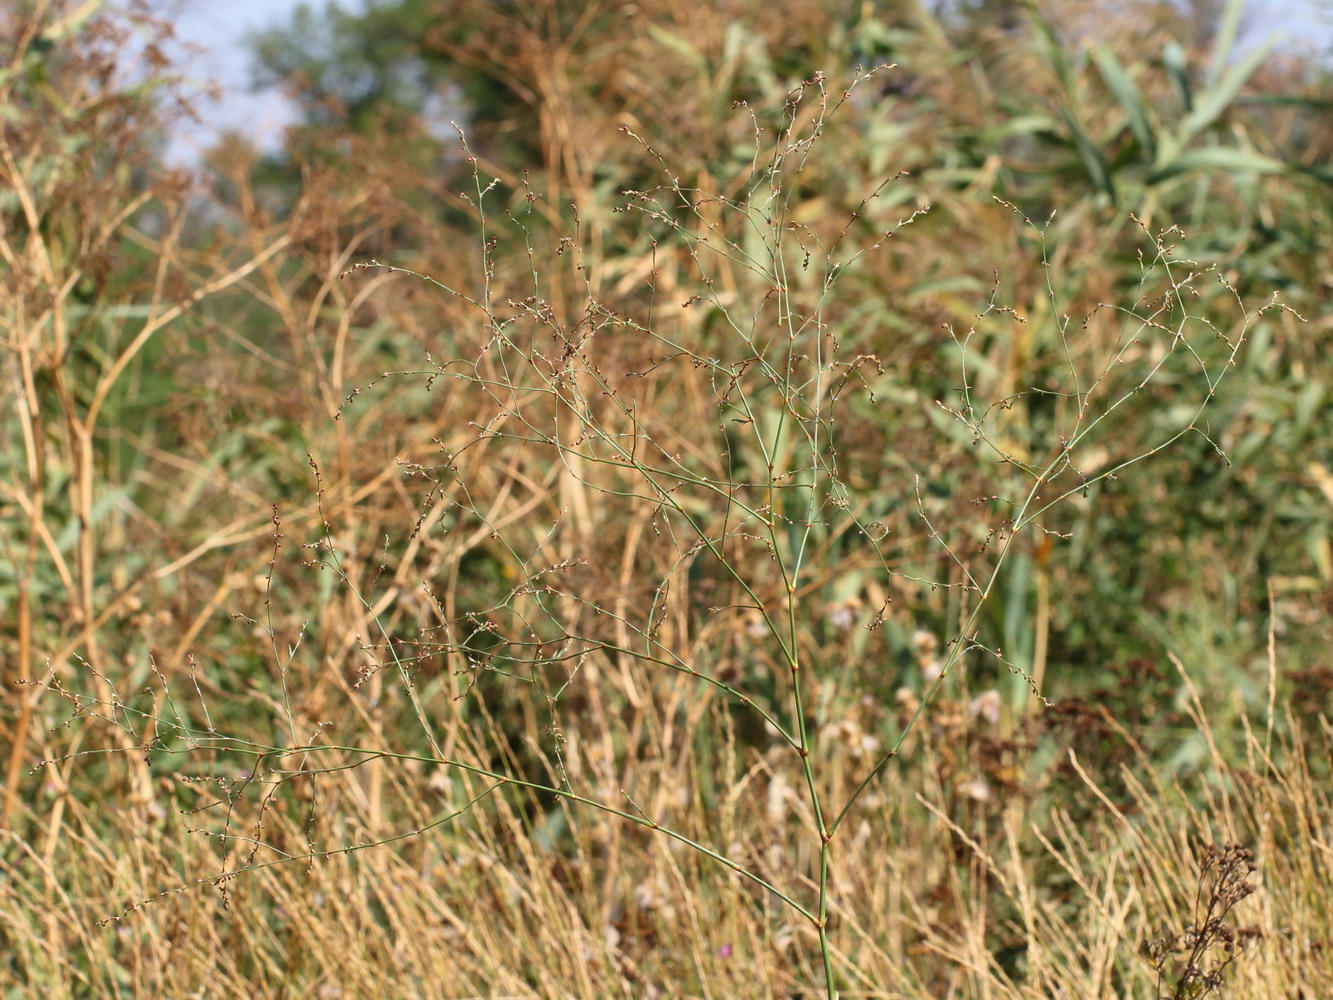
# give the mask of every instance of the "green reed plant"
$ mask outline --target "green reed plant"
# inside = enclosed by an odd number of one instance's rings
[[[1039,384],[1016,384],[998,362],[1029,321],[995,291],[967,326],[941,329],[937,357],[954,371],[951,394],[930,395],[931,380],[887,369],[843,294],[845,275],[875,271],[883,247],[904,240],[928,209],[896,207],[889,178],[835,219],[804,185],[809,167],[856,108],[852,96],[884,67],[833,93],[818,74],[793,91],[778,112],[737,109],[752,145],[715,191],[685,185],[648,143],[625,131],[663,178],[655,189],[625,192],[622,213],[638,225],[637,251],[613,261],[587,254],[591,223],[573,211],[565,233],[549,229],[538,191],[488,178],[464,139],[480,258],[474,290],[376,260],[351,268],[348,282],[369,268],[431,286],[456,310],[450,355],[382,377],[374,391],[418,380],[460,419],[441,430],[436,458],[402,463],[417,514],[403,546],[422,562],[346,543],[317,455],[310,458],[322,526],[302,540],[304,562],[350,594],[369,630],[345,656],[298,670],[314,629],[278,625],[271,608],[283,598],[273,570],[290,544],[276,509],[263,612],[243,622],[269,639],[273,659],[267,731],[229,732],[181,716],[169,686],[111,701],[62,688],[76,716],[103,715],[136,749],[180,772],[189,808],[221,817],[206,830],[224,858],[210,881],[225,892],[239,873],[332,858],[423,837],[498,799],[517,798],[523,831],[548,847],[574,836],[584,810],[625,822],[705,857],[808,930],[812,945],[799,966],[832,997],[858,980],[837,937],[856,915],[842,912],[838,851],[861,808],[942,692],[968,674],[1011,671],[1040,699],[1038,677],[998,642],[988,617],[1029,534],[1059,546],[1073,534],[1068,517],[1104,483],[1192,438],[1222,454],[1208,430],[1209,405],[1264,310],[1249,311],[1219,274],[1184,255],[1177,232],[1141,230],[1146,251],[1125,296],[1076,321],[1064,315],[1052,282]],[[798,780],[769,818],[801,830],[802,850],[778,861],[690,826],[689,810],[732,795],[741,778],[718,748],[739,735],[791,766]],[[933,594],[944,594],[945,642],[902,724],[890,713],[850,751],[837,737],[848,701],[882,697],[861,662],[891,655],[883,634]],[[367,773],[367,794],[412,767],[437,769],[450,806],[407,829],[386,832],[370,806],[358,826],[368,834],[326,847],[318,831],[342,825],[318,806],[321,785],[346,771]],[[339,723],[310,714],[308,685],[335,686],[348,706]],[[668,798],[656,776],[674,768],[698,769],[685,800]],[[894,414],[924,415],[929,441],[897,444]],[[1043,225],[1022,219],[1047,266]],[[934,453],[939,462],[912,471],[902,456]],[[370,385],[350,395],[339,418],[361,403]]]
[[[157,132],[190,110],[159,63],[164,26],[141,12],[109,17],[94,4],[22,6],[4,17],[0,99],[8,111],[0,137],[0,255],[5,273],[0,288],[0,358],[5,374],[0,399],[9,418],[0,448],[0,528],[4,558],[0,575],[0,615],[5,618],[3,683],[12,695],[0,716],[6,738],[5,785],[0,827],[16,820],[24,767],[35,754],[34,694],[50,661],[65,667],[72,656],[92,669],[91,681],[110,673],[121,649],[117,629],[138,614],[158,583],[193,562],[204,548],[154,567],[130,538],[160,527],[150,516],[160,428],[156,405],[181,387],[174,372],[163,371],[164,345],[206,301],[242,281],[287,246],[291,235],[256,232],[252,254],[187,245],[191,181],[184,173],[160,169],[154,161]],[[135,767],[135,801],[147,797],[147,769]]]

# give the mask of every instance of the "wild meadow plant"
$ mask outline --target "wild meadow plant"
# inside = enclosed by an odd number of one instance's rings
[[[976,703],[1009,725],[1043,701],[1043,655],[1002,648],[995,607],[1016,558],[1044,558],[1070,540],[1103,485],[1185,442],[1201,441],[1227,461],[1209,425],[1210,407],[1265,310],[1248,308],[1217,269],[1190,260],[1180,231],[1142,226],[1139,267],[1119,280],[1115,299],[1071,317],[1044,223],[1018,216],[1047,276],[1044,310],[1004,301],[1002,275],[1015,261],[995,260],[996,285],[968,323],[944,323],[921,371],[898,378],[883,363],[896,332],[864,302],[887,248],[908,240],[931,206],[896,197],[893,176],[843,203],[806,183],[812,157],[838,154],[829,133],[887,67],[860,74],[840,93],[817,75],[793,91],[780,111],[738,107],[748,152],[706,190],[673,174],[668,159],[626,127],[655,183],[623,193],[616,220],[544,203],[540,192],[489,177],[459,130],[473,185],[466,198],[478,238],[474,288],[382,261],[356,263],[344,282],[373,270],[426,284],[448,302],[452,321],[423,365],[390,372],[347,397],[339,419],[370,398],[423,390],[459,416],[439,437],[435,461],[403,460],[400,492],[412,501],[413,527],[371,549],[345,541],[319,456],[310,457],[320,523],[301,543],[301,562],[352,597],[367,627],[355,646],[309,670],[293,669],[318,634],[275,624],[275,570],[291,545],[276,507],[262,613],[236,619],[270,643],[270,677],[247,692],[270,709],[269,736],[214,726],[201,686],[191,707],[164,683],[140,695],[90,696],[58,686],[80,720],[98,716],[124,735],[120,743],[179,776],[177,794],[222,857],[220,869],[119,909],[109,919],[129,918],[154,899],[208,883],[224,892],[244,873],[320,862],[456,830],[489,805],[515,813],[515,827],[546,852],[572,855],[565,879],[586,880],[617,843],[604,824],[625,824],[712,864],[719,890],[754,900],[792,940],[799,968],[831,998],[876,987],[851,959],[858,882],[883,873],[842,869],[838,849],[864,827],[861,815],[947,687],[967,675],[1017,677],[1017,693]],[[766,785],[772,824],[799,830],[800,850],[776,853],[713,820],[740,796]],[[424,771],[446,808],[417,805],[421,821],[387,831],[378,807],[385,786]],[[934,607],[906,712],[889,704],[919,604]],[[347,778],[358,813],[354,823],[321,803]],[[348,708],[337,725],[303,706],[328,703],[331,690]],[[605,253],[628,220],[636,236]],[[708,942],[728,956],[738,941]]]

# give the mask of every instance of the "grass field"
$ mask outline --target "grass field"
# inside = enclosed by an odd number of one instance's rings
[[[1139,3],[1090,23],[1086,5],[1055,3],[945,15],[804,0],[690,10],[655,0],[620,9],[473,0],[303,19],[257,48],[303,110],[280,155],[229,136],[193,174],[164,168],[158,152],[190,98],[153,47],[163,24],[96,4],[27,4],[0,19],[0,238],[5,430],[0,458],[0,641],[6,781],[0,834],[0,991],[7,997],[447,997],[1314,998],[1333,995],[1333,663],[1333,312],[1328,69],[1237,43],[1238,2],[1199,22]],[[465,110],[455,124],[432,120],[423,78]]]

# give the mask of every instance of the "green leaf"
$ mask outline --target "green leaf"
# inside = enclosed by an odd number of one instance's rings
[[[1196,172],[1221,172],[1267,174],[1277,174],[1290,172],[1291,168],[1281,161],[1254,151],[1234,148],[1213,147],[1190,150],[1178,155],[1152,172],[1146,180],[1150,185],[1184,174]]]
[[[1020,670],[1030,673],[1034,638],[1033,617],[1030,606],[1033,571],[1033,559],[1025,554],[1018,554],[1010,564],[1003,611],[1003,646],[1008,662],[1017,666]]]
[[[1193,107],[1193,94],[1188,75],[1187,58],[1183,48],[1173,40],[1164,47],[1162,61],[1169,78],[1177,91],[1187,111],[1191,111]]]
[[[1310,111],[1328,111],[1333,110],[1333,99],[1294,94],[1255,94],[1240,96],[1235,103],[1251,106],[1285,106],[1301,108]]]
[[[1330,412],[1326,399],[1327,393],[1323,383],[1316,380],[1307,384],[1296,401],[1294,413],[1294,428],[1298,435],[1305,436],[1321,416]]]
[[[1316,179],[1324,183],[1333,184],[1333,169],[1315,166],[1308,167],[1302,166],[1296,166],[1291,168],[1297,173],[1305,175]]]
[[[1129,128],[1142,146],[1152,155],[1157,147],[1146,103],[1140,90],[1114,55],[1106,46],[1102,45],[1093,49],[1093,58],[1105,83],[1125,112]]]
[[[984,290],[981,282],[973,276],[960,274],[942,277],[932,281],[928,281],[913,288],[908,293],[909,301],[921,299],[926,299],[946,294],[965,293],[976,293]]]
[[[1244,7],[1244,0],[1230,0],[1225,9],[1216,35],[1216,39],[1206,78],[1210,86],[1220,79],[1230,59],[1238,32],[1241,17]]]
[[[1087,132],[1069,109],[1061,108],[1061,115],[1070,130],[1077,149],[1094,183],[1103,193],[1107,194],[1113,205],[1117,200],[1116,189],[1107,163],[1100,147]]]
[[[682,36],[654,24],[649,24],[647,29],[649,34],[661,45],[685,59],[701,74],[708,74],[708,64],[706,59],[699,49]]]
[[[1065,45],[1061,42],[1052,23],[1033,8],[1031,14],[1033,22],[1037,27],[1046,43],[1045,47],[1050,64],[1060,80],[1065,93],[1072,96],[1074,89],[1074,74]]]
[[[991,139],[1043,134],[1056,134],[1059,130],[1057,121],[1049,115],[1042,113],[1028,113],[1009,117],[993,128],[988,134]]]
[[[1241,89],[1272,51],[1276,44],[1276,36],[1270,36],[1265,42],[1231,67],[1214,86],[1200,96],[1183,126],[1183,136],[1187,138],[1198,133],[1213,123],[1235,100]]]

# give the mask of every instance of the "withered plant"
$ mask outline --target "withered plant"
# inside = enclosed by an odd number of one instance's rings
[[[422,492],[408,546],[429,548],[448,579],[416,578],[415,627],[384,615],[406,595],[351,573],[348,551],[317,460],[311,459],[325,527],[307,543],[312,570],[331,574],[365,611],[360,667],[343,683],[350,702],[385,718],[351,741],[302,710],[293,672],[307,629],[280,638],[270,618],[250,621],[271,639],[278,678],[274,739],[247,737],[154,711],[148,751],[204,760],[249,760],[233,776],[194,783],[226,817],[211,835],[229,853],[220,888],[247,870],[362,850],[368,842],[324,848],[317,790],[321,776],[390,764],[439,770],[450,806],[405,834],[374,833],[373,844],[422,835],[515,788],[538,840],[581,828],[584,809],[614,817],[701,854],[738,879],[738,892],[770,894],[808,929],[814,952],[797,963],[819,977],[831,998],[858,978],[838,957],[837,926],[855,919],[838,869],[836,845],[950,677],[969,663],[991,662],[1036,682],[987,640],[982,622],[1018,540],[1037,531],[1059,544],[1061,509],[1186,437],[1208,438],[1205,415],[1255,319],[1216,272],[1183,256],[1176,232],[1148,233],[1142,274],[1123,302],[1105,304],[1076,325],[1050,307],[1062,350],[1040,386],[997,395],[1003,382],[978,362],[980,345],[1016,334],[1025,320],[993,294],[968,327],[941,331],[957,362],[956,388],[947,398],[879,401],[883,367],[859,334],[841,283],[928,210],[880,205],[894,178],[875,185],[840,223],[802,210],[801,173],[858,90],[886,68],[856,78],[839,94],[817,76],[789,95],[776,132],[743,108],[754,152],[722,194],[683,187],[664,164],[660,187],[627,193],[624,211],[642,220],[641,252],[609,274],[584,258],[580,217],[565,236],[537,225],[538,192],[521,190],[495,211],[496,186],[473,159],[471,203],[480,242],[479,288],[472,292],[404,268],[367,261],[346,273],[353,282],[367,269],[423,281],[462,305],[462,324],[418,376],[466,420],[443,431],[437,457],[403,466]],[[957,624],[911,711],[887,738],[867,733],[850,761],[837,734],[844,669],[818,640],[811,608],[836,609],[822,594],[853,573],[862,584],[842,614],[868,656],[895,600],[942,591]],[[767,734],[766,770],[794,773],[790,804],[773,815],[801,831],[795,857],[768,856],[700,829],[691,810],[743,779],[676,739],[675,727]],[[910,458],[970,441],[982,493],[941,504]],[[839,442],[864,432],[879,405],[929,412],[928,438],[846,458]],[[268,840],[273,811],[289,799],[307,815],[304,847]],[[668,798],[654,774],[673,768],[699,772],[685,798]],[[1169,394],[1179,415],[1165,433],[1141,416]],[[353,393],[338,413],[344,420],[365,394],[414,375],[399,370]],[[1036,398],[1050,403],[1045,423],[1014,425]],[[456,582],[481,560],[490,588]],[[275,566],[287,527],[273,515]],[[852,487],[876,476],[886,485],[879,495]],[[527,289],[510,263],[527,259]],[[126,739],[140,731],[127,707]],[[656,152],[627,129],[651,163]],[[1024,220],[1040,248],[1043,227]]]

